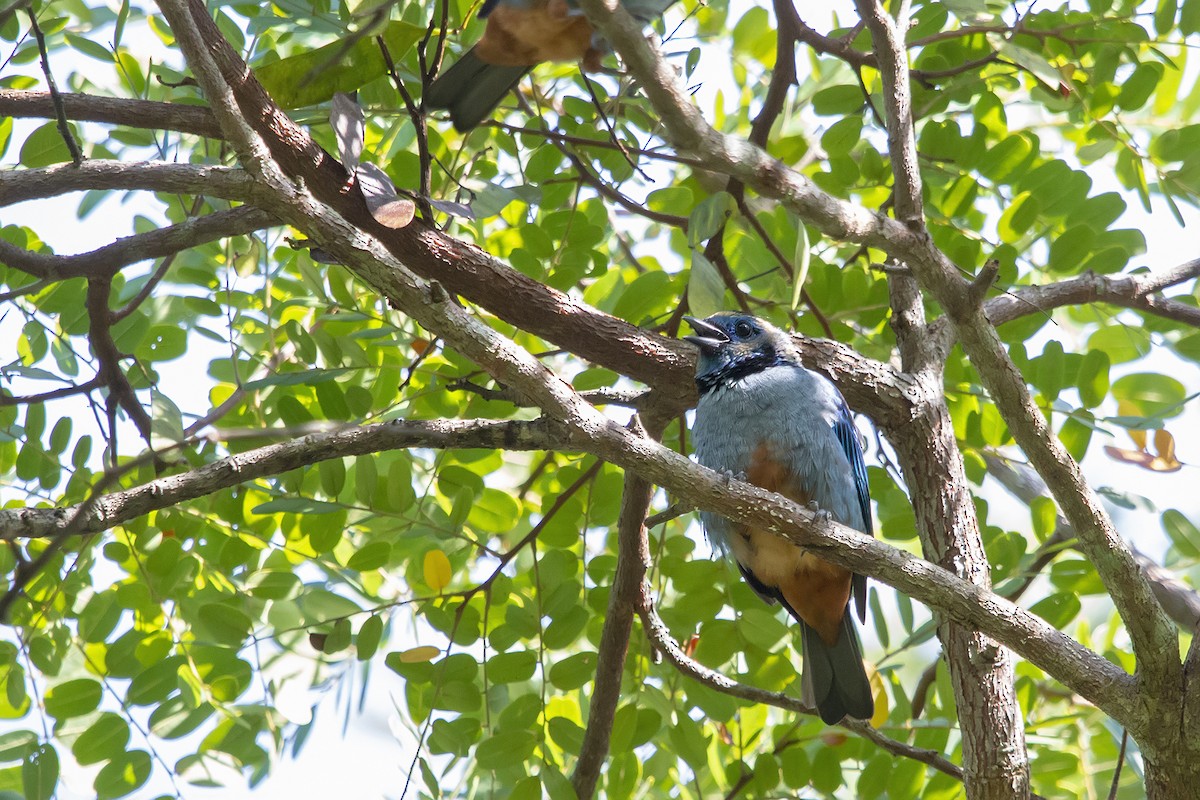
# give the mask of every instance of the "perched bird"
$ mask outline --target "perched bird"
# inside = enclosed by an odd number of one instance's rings
[[[844,398],[828,379],[801,366],[797,352],[786,333],[759,319],[745,314],[720,313],[703,320],[685,317],[698,335],[683,337],[700,349],[696,380],[700,395],[693,431],[698,462],[825,512],[839,522],[871,535],[872,527],[866,470],[857,433]],[[770,532],[731,522],[718,514],[700,514],[711,543],[724,554],[732,556],[749,586],[768,603],[780,602],[801,627],[803,649],[802,695],[828,725],[847,716],[865,720],[873,715],[873,699],[850,606],[852,593],[860,620],[865,622],[866,578],[832,564]]]
[[[488,21],[482,38],[432,83],[425,99],[427,107],[449,109],[455,129],[468,132],[491,114],[504,97],[533,66],[545,61],[582,61],[586,70],[597,71],[607,47],[573,0],[486,0],[478,15]],[[675,0],[621,0],[627,11],[645,24],[661,14]]]

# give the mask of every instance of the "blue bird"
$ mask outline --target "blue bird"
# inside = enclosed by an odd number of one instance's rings
[[[488,21],[484,34],[476,44],[432,83],[425,98],[427,107],[449,110],[454,127],[461,132],[469,131],[490,115],[508,93],[532,67],[545,61],[582,61],[586,71],[599,71],[601,57],[608,51],[607,43],[596,34],[575,0],[486,0],[478,16]],[[644,24],[661,15],[675,0],[622,0],[622,4],[629,13]]]
[[[685,317],[698,335],[683,337],[700,349],[696,380],[700,394],[693,431],[698,462],[827,513],[835,520],[873,536],[866,469],[857,433],[844,398],[828,379],[803,367],[788,335],[760,319],[744,314],[720,313],[703,320]],[[828,562],[770,532],[731,522],[718,514],[701,513],[702,522],[714,547],[734,560],[749,586],[767,603],[779,602],[801,626],[803,651],[802,695],[828,725],[848,716],[865,720],[873,716],[874,704],[850,604],[852,594],[860,621],[865,622],[866,578]]]

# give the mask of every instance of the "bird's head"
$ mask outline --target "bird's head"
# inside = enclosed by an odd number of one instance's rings
[[[703,392],[722,381],[731,381],[773,366],[796,363],[795,351],[787,335],[769,323],[748,314],[722,312],[701,320],[690,317],[684,318],[697,333],[683,338],[700,349],[697,367],[697,382]]]

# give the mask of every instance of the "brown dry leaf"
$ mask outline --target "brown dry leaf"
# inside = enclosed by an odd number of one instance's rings
[[[415,215],[415,202],[398,195],[392,182],[382,168],[372,163],[363,163],[356,169],[356,175],[369,211],[375,220],[389,228],[396,229],[404,227],[411,223]]]

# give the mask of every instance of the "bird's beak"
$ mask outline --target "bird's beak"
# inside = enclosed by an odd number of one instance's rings
[[[681,337],[685,340],[699,347],[702,353],[711,355],[716,352],[724,345],[730,341],[728,335],[716,325],[690,316],[685,316],[684,319],[699,335]]]

